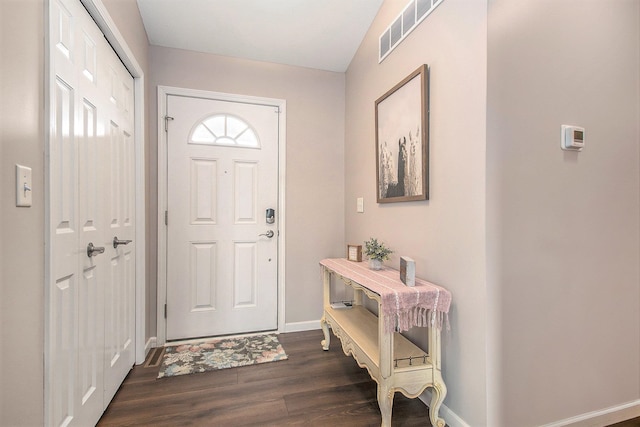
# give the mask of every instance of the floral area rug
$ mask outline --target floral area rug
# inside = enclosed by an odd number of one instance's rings
[[[165,351],[158,375],[158,378],[182,375],[269,362],[284,360],[288,358],[275,334],[268,334],[233,338],[214,339],[198,342],[186,343],[165,347]]]

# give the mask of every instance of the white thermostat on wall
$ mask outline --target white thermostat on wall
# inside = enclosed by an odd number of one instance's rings
[[[566,125],[561,125],[561,149],[566,150],[581,151],[584,146],[584,136],[585,132],[584,128],[576,126]]]

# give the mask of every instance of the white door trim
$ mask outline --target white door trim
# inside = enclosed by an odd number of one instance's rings
[[[200,98],[211,98],[228,101],[275,105],[280,108],[279,121],[278,148],[278,183],[279,187],[278,202],[278,227],[280,235],[278,250],[278,333],[285,330],[285,246],[286,242],[285,229],[285,200],[286,134],[286,100],[224,93],[166,86],[158,86],[158,114],[157,118],[158,146],[158,236],[157,305],[157,346],[163,346],[166,341],[166,320],[164,314],[164,310],[167,294],[167,228],[165,224],[165,213],[167,205],[167,135],[165,131],[166,101],[168,95],[184,96]]]
[[[145,83],[143,71],[107,11],[101,0],[80,0],[100,29],[134,79],[135,163],[136,260],[135,273],[136,289],[135,314],[135,355],[137,364],[143,363],[145,356],[145,304],[146,260],[145,206],[144,117]],[[45,129],[51,129],[50,116],[51,89],[53,80],[53,74],[49,44],[49,12],[51,0],[46,2],[45,19]],[[49,218],[50,207],[49,155],[48,151],[49,143],[49,131],[45,135],[45,218]],[[45,270],[44,285],[48,284],[50,280],[51,243],[49,237],[50,224],[45,220]],[[48,291],[45,291],[45,312],[50,305]],[[47,344],[48,337],[45,336],[45,367],[48,363]],[[45,314],[45,331],[49,330],[48,318]],[[45,387],[48,382],[45,377]]]

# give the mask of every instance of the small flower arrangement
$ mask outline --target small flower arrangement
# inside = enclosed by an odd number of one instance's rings
[[[393,251],[385,246],[384,243],[380,242],[375,238],[370,238],[369,240],[364,242],[365,246],[364,254],[370,259],[378,260],[381,261],[389,259],[389,254],[393,253]]]

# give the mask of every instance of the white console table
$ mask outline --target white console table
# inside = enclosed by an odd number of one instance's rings
[[[410,398],[418,397],[427,387],[433,388],[429,410],[431,425],[439,427],[445,427],[445,420],[439,417],[439,410],[446,395],[446,387],[441,375],[441,354],[440,331],[443,319],[449,309],[451,295],[440,287],[416,278],[416,287],[408,288],[400,281],[397,270],[386,268],[380,271],[369,270],[366,263],[357,263],[341,259],[325,259],[321,263],[324,291],[324,311],[321,324],[325,339],[321,342],[323,350],[328,350],[330,343],[329,325],[340,341],[345,355],[352,355],[360,366],[367,369],[371,377],[377,384],[377,396],[382,418],[382,427],[390,426],[394,393],[398,391]],[[389,314],[390,310],[401,308],[397,301],[407,301],[415,298],[416,303],[408,308],[414,323],[417,316],[412,315],[416,309],[420,315],[418,322],[428,328],[428,352],[423,351],[398,332],[398,323],[393,318],[396,314]],[[332,274],[354,289],[354,299],[352,308],[332,308],[330,291]],[[377,302],[379,316],[375,315],[363,307],[363,295]],[[388,303],[395,300],[394,307],[383,307],[383,302]],[[389,325],[394,325],[393,330],[389,331]]]

